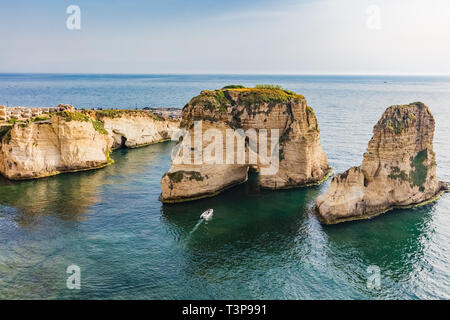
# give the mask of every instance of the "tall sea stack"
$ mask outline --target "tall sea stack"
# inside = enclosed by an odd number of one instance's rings
[[[397,207],[405,207],[422,203],[436,198],[444,186],[437,180],[435,154],[433,150],[433,140],[435,121],[428,107],[419,101],[408,105],[399,105],[388,107],[375,127],[361,166],[352,168],[332,179],[329,190],[316,200],[316,210],[320,218],[324,223],[331,224],[347,221],[367,218],[380,214]]]
[[[200,161],[196,163],[172,163],[170,170],[162,177],[161,184],[162,191],[160,199],[164,202],[181,202],[215,195],[225,189],[246,181],[249,169],[259,171],[259,182],[262,187],[270,189],[282,189],[315,184],[323,180],[328,174],[330,170],[327,159],[322,149],[320,141],[320,132],[315,114],[302,95],[276,87],[245,88],[238,85],[212,91],[208,90],[202,91],[200,95],[195,97],[183,108],[181,128],[189,132],[191,139],[195,134],[195,121],[201,121],[201,128],[199,132],[203,135],[203,145],[198,149],[194,144],[193,151],[200,151]],[[208,134],[212,129],[223,138],[215,137],[214,143],[221,138],[223,142],[223,148],[214,152],[222,152],[221,157],[225,158],[230,146],[226,146],[226,137],[228,131],[248,133],[248,130],[254,130],[258,137],[258,146],[252,144],[251,135],[245,135],[245,150],[245,161],[229,163],[224,160],[222,164],[206,162],[205,154],[210,154],[212,142]],[[267,156],[275,156],[271,154],[274,141],[278,147],[275,161],[262,161],[260,156],[257,163],[250,163],[249,157],[258,150],[261,157],[261,142],[266,132],[268,140]],[[276,163],[276,170],[270,174],[261,172],[267,167],[267,162],[272,164]],[[231,149],[233,159],[237,159],[238,147]],[[274,130],[278,136],[274,140]]]

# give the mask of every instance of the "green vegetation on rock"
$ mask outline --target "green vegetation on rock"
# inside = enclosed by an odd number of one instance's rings
[[[11,117],[7,122],[10,124],[15,124],[18,120],[18,118],[16,117]]]
[[[397,135],[405,132],[410,124],[415,122],[417,119],[416,113],[412,112],[412,108],[417,106],[422,108],[426,108],[428,113],[431,114],[428,108],[423,103],[417,102],[407,105],[401,105],[394,107],[396,108],[394,114],[385,117],[381,120],[380,125],[385,128],[387,128]],[[409,110],[403,110],[409,108]]]
[[[114,109],[104,109],[106,110],[102,110],[96,111],[97,115],[103,116],[104,117],[115,118],[120,117],[122,113],[121,114],[120,110]]]
[[[244,104],[248,106],[261,104],[266,103],[282,103],[287,102],[293,99],[303,99],[303,96],[295,93],[288,90],[285,90],[278,86],[264,85],[262,86],[258,86],[254,88],[236,89],[243,93],[239,96],[239,102]]]
[[[112,118],[119,118],[123,116],[123,115],[138,116],[147,116],[152,118],[157,121],[162,121],[165,119],[157,115],[152,112],[144,110],[122,109],[105,109],[103,110],[97,110],[95,111],[97,116],[101,117]]]
[[[224,91],[220,90],[218,91],[216,91],[215,99],[216,99],[219,105],[218,108],[220,112],[226,112],[229,105],[233,105],[234,103],[232,99],[227,95],[226,95]]]
[[[110,156],[111,150],[107,150],[106,152],[105,150],[105,156],[107,160],[107,163],[110,164],[114,163],[114,161]]]
[[[81,121],[86,122],[90,121],[90,117],[87,115],[83,113],[75,111],[62,111],[55,114],[63,118],[68,122],[73,121]]]
[[[216,110],[220,112],[226,112],[228,107],[234,105],[234,101],[231,98],[227,92],[227,89],[223,89],[219,90],[205,90],[201,92],[201,94],[191,99],[190,105],[200,105],[204,108],[212,112]]]
[[[420,189],[420,191],[424,191],[423,183],[424,184],[425,183],[427,176],[428,170],[428,166],[424,165],[424,161],[427,159],[428,155],[427,149],[425,149],[421,151],[413,158],[409,160],[411,160],[411,167],[415,167],[415,170],[411,171],[410,176],[412,185],[418,186]]]
[[[43,117],[37,116],[29,120],[31,122],[35,122],[49,120],[49,117]]]
[[[204,108],[210,111],[218,110],[220,112],[226,112],[229,106],[234,106],[236,103],[229,93],[234,92],[238,93],[238,103],[241,103],[247,106],[255,105],[265,103],[281,103],[289,101],[292,99],[304,98],[303,96],[282,88],[281,86],[273,85],[258,85],[254,88],[248,88],[238,85],[230,85],[218,90],[203,90],[201,94],[191,99],[190,103],[182,109],[185,109],[190,105],[200,105]]]
[[[241,85],[228,85],[222,88],[223,89],[241,89],[246,87],[242,85]]]
[[[103,122],[96,120],[91,120],[93,126],[95,130],[102,134],[108,134],[108,132],[104,127],[104,126]]]
[[[405,130],[405,123],[402,121],[400,121],[396,118],[392,118],[394,119],[387,119],[384,125],[396,134],[400,134],[404,132]]]
[[[398,167],[393,167],[391,168],[391,172],[388,176],[389,178],[394,180],[399,179],[403,181],[410,181],[409,176],[404,170],[400,170],[400,168]]]
[[[284,103],[293,101],[297,99],[304,99],[303,96],[275,85],[259,85],[254,88],[247,88],[240,85],[232,85],[216,90],[204,90],[197,96],[192,98],[188,104],[183,107],[183,119],[180,127],[191,126],[195,120],[207,120],[213,122],[220,120],[225,120],[234,129],[241,127],[241,115],[245,112],[249,115],[255,115],[259,113],[264,113],[269,114],[274,106],[278,103]],[[201,108],[210,113],[200,115],[196,112],[191,113],[194,108]],[[293,117],[290,105],[288,105],[286,111]],[[267,108],[262,110],[258,107],[262,104],[267,104]],[[231,114],[231,118],[224,119],[223,115]],[[243,106],[243,108],[237,107],[235,106]]]
[[[404,170],[402,170],[398,167],[392,167],[391,172],[388,176],[389,178],[394,180],[399,179],[403,181],[406,181],[410,183],[411,187],[418,186],[420,191],[422,192],[425,190],[424,186],[427,176],[428,171],[428,167],[424,163],[428,156],[428,151],[425,149],[419,152],[418,152],[416,156],[410,158],[412,169],[408,175]]]
[[[283,89],[280,85],[264,84],[258,84],[254,86],[256,87],[254,88],[261,89],[274,89],[283,90]]]
[[[200,172],[194,171],[187,171],[179,170],[181,171],[171,172],[167,173],[167,175],[171,181],[176,183],[181,182],[184,177],[187,176],[188,179],[191,180],[202,181],[205,179],[201,176]]]

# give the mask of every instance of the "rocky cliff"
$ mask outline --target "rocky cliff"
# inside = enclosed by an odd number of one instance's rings
[[[181,138],[176,148],[185,152],[192,152],[187,158],[193,161],[173,161],[170,170],[162,177],[161,184],[162,191],[160,199],[164,202],[173,202],[186,201],[214,195],[225,189],[246,181],[249,169],[259,171],[259,180],[262,187],[272,189],[278,189],[305,186],[322,181],[328,174],[330,170],[327,159],[321,147],[319,126],[313,111],[308,105],[304,97],[293,92],[276,87],[247,88],[235,86],[212,91],[206,90],[194,98],[183,108],[181,127],[187,131],[189,139]],[[201,146],[195,143],[200,136]],[[230,141],[227,135],[233,135]],[[267,141],[266,147],[261,141]]]
[[[5,130],[0,146],[0,171],[6,178],[16,180],[44,177],[64,172],[98,168],[108,164],[110,148],[112,144],[112,139],[107,133],[96,130],[93,124],[87,116],[71,112],[66,112],[62,115],[57,114],[53,115],[50,120],[16,124]]]
[[[7,178],[14,180],[37,178],[65,172],[93,169],[102,167],[112,162],[109,157],[111,150],[121,147],[136,147],[166,140],[179,125],[179,121],[162,118],[146,111],[115,110],[93,111],[66,111],[50,112],[41,116],[17,122],[13,121],[9,124],[0,127],[0,173]]]
[[[173,134],[179,127],[179,121],[161,117],[153,113],[139,110],[108,110],[104,111],[95,111],[96,118],[103,123],[104,127],[110,134],[114,140],[113,149],[121,147],[134,148],[143,146],[163,141],[170,139]]]
[[[383,213],[394,208],[411,206],[432,200],[438,196],[443,186],[437,179],[435,155],[433,148],[433,140],[435,121],[429,109],[422,103],[418,102],[407,105],[398,105],[389,107],[375,126],[373,132],[373,136],[369,143],[361,166],[352,168],[332,179],[329,190],[316,200],[316,210],[321,220],[325,223],[331,224],[351,220],[367,218]]]

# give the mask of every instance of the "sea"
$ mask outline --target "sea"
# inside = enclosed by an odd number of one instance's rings
[[[17,182],[0,179],[0,299],[450,299],[450,193],[435,202],[418,208],[392,211],[372,219],[329,226],[320,224],[312,210],[316,198],[327,190],[329,181],[315,187],[276,191],[261,190],[254,175],[248,182],[228,190],[215,197],[179,204],[162,204],[159,200],[161,177],[170,166],[172,141],[132,150],[120,149],[111,154],[115,164],[99,170],[63,174],[42,179]],[[440,180],[450,181],[450,77],[424,76],[233,75],[0,74],[0,105],[37,107],[71,104],[78,108],[107,108],[182,107],[203,89],[216,89],[231,84],[250,86],[258,84],[275,84],[304,95],[318,117],[322,146],[336,173],[360,164],[374,126],[386,108],[392,105],[422,101],[431,109],[436,121],[434,144],[437,161],[437,173]],[[211,221],[199,222],[200,213],[209,208],[215,209]],[[79,289],[73,287],[73,270],[78,270]]]

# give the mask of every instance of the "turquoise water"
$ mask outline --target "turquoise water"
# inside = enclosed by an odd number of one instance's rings
[[[329,182],[317,187],[274,192],[259,190],[255,175],[247,182],[216,197],[182,204],[163,205],[158,201],[160,176],[169,168],[170,154],[173,143],[162,143],[140,149],[119,150],[112,154],[116,163],[101,170],[68,174],[33,181],[11,182],[0,180],[0,298],[151,299],[377,299],[383,298],[396,299],[450,298],[450,193],[437,202],[420,208],[393,211],[377,218],[333,226],[321,226],[310,210],[316,197],[327,189]],[[180,107],[202,89],[219,87],[231,83],[277,83],[305,95],[318,116],[323,147],[332,166],[339,172],[360,163],[374,125],[387,106],[420,100],[429,105],[436,119],[435,147],[439,178],[450,182],[450,123],[447,118],[450,107],[450,78],[359,77],[239,76],[152,76],[0,75],[0,105],[6,99],[10,105],[53,105],[62,102],[83,106],[171,106]],[[74,263],[81,268],[81,290],[68,290],[66,268]],[[367,288],[368,266],[377,265],[381,272],[381,288]],[[201,212],[210,207],[215,209],[212,221],[198,223]]]

